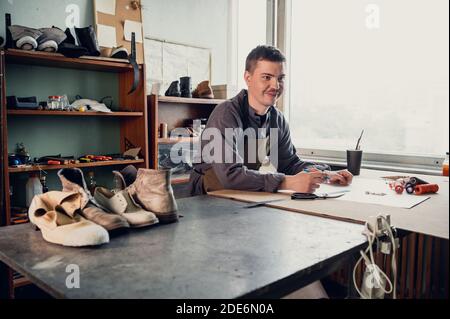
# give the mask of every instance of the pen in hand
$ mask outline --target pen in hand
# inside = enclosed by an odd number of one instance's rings
[[[330,178],[326,172],[321,170],[319,170],[316,168],[307,168],[303,170],[304,172],[309,173],[316,171],[319,171],[323,173],[323,180],[324,182],[328,182],[330,179]]]

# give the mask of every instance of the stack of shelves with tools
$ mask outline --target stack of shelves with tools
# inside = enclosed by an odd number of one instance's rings
[[[189,98],[148,95],[149,115],[149,144],[151,156],[150,157],[150,166],[153,168],[161,168],[161,152],[162,148],[169,148],[173,145],[181,142],[186,143],[192,147],[194,143],[199,143],[199,137],[184,137],[170,138],[170,133],[173,129],[185,127],[196,119],[207,119],[210,115],[216,106],[225,101],[220,99],[209,99]],[[178,197],[182,197],[186,196],[184,189],[189,179],[189,172],[184,172],[180,174],[172,174],[172,183],[175,193]],[[159,128],[161,123],[167,124],[168,137],[162,137]]]
[[[15,176],[44,171],[56,178],[56,170],[73,167],[99,169],[103,167],[119,168],[125,165],[132,164],[139,168],[149,168],[147,103],[145,89],[145,66],[139,65],[140,84],[134,92],[129,94],[134,78],[133,67],[124,61],[117,61],[86,58],[68,58],[56,53],[32,52],[13,49],[0,50],[1,114],[0,120],[1,128],[1,170],[0,225],[15,225],[11,215],[11,208],[15,204],[11,202],[10,189],[11,183]],[[35,150],[44,145],[48,152],[73,154],[66,140],[60,140],[57,146],[49,145],[57,139],[63,129],[82,130],[84,125],[91,125],[90,130],[100,134],[83,139],[78,143],[80,150],[90,155],[94,147],[96,154],[104,154],[102,149],[107,143],[109,152],[112,148],[115,154],[122,154],[131,147],[141,148],[140,156],[136,159],[118,159],[85,163],[74,161],[69,164],[53,165],[29,165],[9,166],[8,155],[15,152],[12,145],[23,141],[15,140],[10,136],[24,138],[31,144],[36,143]],[[80,90],[95,91],[87,85],[88,81],[95,83],[116,95],[116,105],[111,113],[19,109],[8,106],[6,96],[18,91],[23,92],[31,86],[34,91],[38,90],[42,97],[52,95],[55,90],[61,90],[61,82],[74,90],[68,94],[75,96]],[[17,86],[22,86],[21,77],[27,77],[26,72],[34,68],[36,72],[45,72],[50,69],[58,75],[47,84],[40,83],[36,80],[32,83],[25,84],[17,91]],[[83,83],[76,82],[73,86],[67,85],[71,80],[72,72],[76,73]],[[117,85],[111,85],[104,79],[110,76]],[[42,136],[46,134],[51,137],[49,142],[42,141]],[[24,184],[16,191],[23,194]],[[99,74],[100,84],[93,75]],[[32,129],[28,129],[27,124],[31,124]],[[70,74],[67,70],[73,70]]]

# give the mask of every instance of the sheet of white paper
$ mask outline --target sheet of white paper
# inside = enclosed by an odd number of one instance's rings
[[[318,194],[329,193],[335,193],[341,191],[348,191],[341,197],[332,200],[350,201],[362,203],[375,204],[386,206],[404,208],[409,209],[425,201],[431,197],[425,196],[410,195],[405,192],[401,195],[390,189],[388,184],[383,180],[359,178],[360,177],[355,177],[352,184],[344,187],[342,186],[325,184],[321,184],[319,189],[315,192]],[[282,193],[292,193],[292,191],[279,191]]]
[[[116,0],[95,0],[95,7],[97,12],[101,12],[106,14],[115,15],[116,4]]]
[[[97,36],[99,44],[99,46],[103,47],[112,48],[117,46],[116,37],[116,28],[112,26],[110,26],[98,24],[97,27]]]
[[[393,207],[407,208],[409,209],[417,205],[430,198],[429,196],[424,196],[410,195],[405,192],[401,195],[390,189],[388,184],[384,180],[358,178],[356,177],[351,185],[346,187],[340,187],[338,186],[325,184],[321,186],[317,193],[327,193],[345,189],[351,190],[343,196],[335,200],[339,200],[382,205]]]
[[[132,32],[136,33],[135,34],[136,41],[137,43],[141,43],[143,42],[142,31],[142,24],[139,22],[127,20],[125,20],[124,27],[124,37],[126,41],[131,41],[132,39]]]

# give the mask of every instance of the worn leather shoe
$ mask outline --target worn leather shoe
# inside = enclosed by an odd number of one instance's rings
[[[83,173],[79,168],[67,168],[59,171],[58,175],[62,184],[64,192],[76,192],[80,194],[82,201],[80,214],[86,218],[103,227],[107,230],[110,231],[120,228],[128,228],[130,226],[126,219],[119,215],[111,214],[104,210],[102,206],[96,201],[87,188]]]
[[[151,212],[145,210],[134,201],[134,200],[126,190],[114,193],[105,188],[97,187],[95,190],[95,199],[104,207],[108,209],[111,213],[119,215],[126,219],[132,228],[148,226],[158,223],[158,218]]]
[[[58,192],[54,191],[43,194],[34,197],[29,209],[29,216],[30,222],[40,229],[44,239],[49,242],[62,245],[75,247],[101,245],[109,242],[109,236],[107,231],[102,227],[84,218],[78,214],[83,201],[79,192]]]
[[[139,168],[135,182],[126,188],[131,196],[135,198],[138,203],[146,210],[153,212],[158,218],[161,223],[168,223],[178,221],[177,206],[170,180],[171,176],[171,170],[165,170],[140,169]]]
[[[200,83],[199,83],[196,89],[192,92],[192,96],[195,98],[201,98],[210,99],[214,99],[214,95],[209,81],[204,81]]]

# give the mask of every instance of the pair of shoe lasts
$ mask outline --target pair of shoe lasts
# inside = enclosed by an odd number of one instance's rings
[[[181,77],[179,81],[173,81],[168,88],[165,93],[166,96],[182,97],[187,98],[192,98],[192,94],[191,91],[192,87],[191,82],[191,77],[185,76],[186,77]]]
[[[93,222],[84,218],[79,214],[86,200],[82,193],[76,191],[72,192],[63,192],[54,191],[35,196],[32,201],[29,210],[29,216],[30,222],[40,229],[44,239],[49,242],[62,245],[75,247],[100,245],[109,242],[109,236],[107,230]]]
[[[171,178],[171,170],[163,170],[141,169],[137,170],[134,166],[130,165],[119,171],[113,171],[116,188],[116,192],[126,192],[140,205],[146,210],[150,211],[156,215],[160,222],[164,224],[178,221],[177,206],[170,180]]]
[[[122,201],[126,204],[125,208],[115,209],[100,197],[97,198],[92,196],[87,187],[82,171],[79,168],[61,169],[58,174],[62,184],[64,192],[75,192],[80,193],[84,204],[81,210],[81,215],[87,219],[103,227],[109,231],[121,228],[133,227],[134,228],[152,225],[158,223],[158,220],[154,214],[144,210],[131,199],[127,198],[126,194],[120,195]],[[109,194],[105,190],[104,194]]]
[[[17,25],[13,25],[9,27],[12,38],[15,42],[17,48],[24,50],[36,50],[50,52],[56,52],[58,49],[58,45],[66,39],[66,34],[61,30],[57,28],[47,28],[35,29],[23,26]]]

